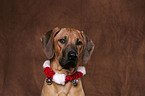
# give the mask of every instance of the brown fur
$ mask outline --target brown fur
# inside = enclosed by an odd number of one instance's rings
[[[50,33],[50,31],[45,34],[42,38],[42,41],[45,53],[47,56],[51,61],[51,67],[53,71],[61,74],[70,75],[76,72],[76,71],[78,67],[81,63],[86,63],[90,57],[93,51],[94,47],[94,45],[92,41],[86,36],[85,36],[83,32],[72,28],[61,28],[55,27],[51,32],[52,32],[51,36],[47,35]],[[47,85],[46,81],[44,81],[44,85],[43,87],[41,96],[83,96],[85,95],[83,89],[81,81],[81,79],[78,79],[78,86],[73,86],[71,83],[71,82],[66,83],[63,87],[63,85],[59,85],[55,83],[52,83],[52,85]],[[65,50],[65,49],[70,47],[72,46],[77,49],[78,55],[78,63],[76,67],[75,68],[63,69],[63,67],[59,65],[59,60],[62,56],[63,50]],[[62,38],[63,38],[66,37],[67,42],[68,43],[64,45],[57,41]],[[81,42],[82,40],[82,45],[76,46],[76,42],[78,38]]]

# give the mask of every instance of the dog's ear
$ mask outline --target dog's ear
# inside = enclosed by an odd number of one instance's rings
[[[41,40],[44,50],[44,51],[49,60],[53,58],[54,56],[54,37],[59,33],[60,29],[60,28],[57,27],[55,28],[54,29],[49,31],[42,36],[43,37],[39,39]]]
[[[85,37],[86,43],[85,47],[82,58],[83,64],[86,64],[90,58],[93,52],[95,46],[93,42],[88,36],[84,35]]]

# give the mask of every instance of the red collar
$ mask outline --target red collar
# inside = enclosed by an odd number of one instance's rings
[[[53,71],[50,67],[50,61],[48,60],[46,61],[45,61],[43,65],[44,69],[43,71],[45,74],[47,78],[52,79],[52,81],[56,82],[54,83],[65,85],[65,83],[69,82],[67,81],[73,81],[71,80],[77,79],[81,77],[86,74],[86,72],[85,67],[81,66],[82,67],[78,67],[77,72],[72,75],[67,75],[67,76],[63,74],[59,74],[54,72]]]

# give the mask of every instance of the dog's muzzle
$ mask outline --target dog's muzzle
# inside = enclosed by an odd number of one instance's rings
[[[78,54],[75,50],[71,50],[67,52],[66,53],[65,51],[63,56],[59,61],[60,65],[65,69],[69,69],[70,67],[75,68],[77,66],[78,58]]]

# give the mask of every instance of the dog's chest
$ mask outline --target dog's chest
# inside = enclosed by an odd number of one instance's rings
[[[56,89],[58,95],[61,94],[68,94],[72,86],[73,86],[71,82],[66,83],[63,87],[63,85],[60,85],[53,83]]]

